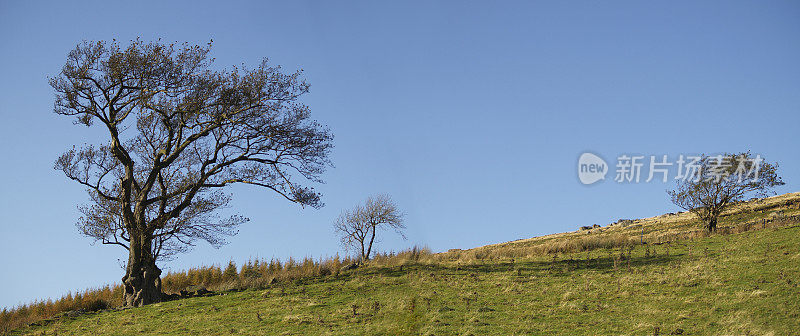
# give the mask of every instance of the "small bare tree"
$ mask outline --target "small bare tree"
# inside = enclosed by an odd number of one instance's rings
[[[697,215],[709,232],[716,230],[718,219],[724,210],[733,204],[744,200],[747,195],[752,193],[761,197],[773,194],[772,187],[785,184],[777,173],[778,165],[765,162],[760,156],[754,157],[749,153],[709,156],[702,155],[693,166],[697,168],[687,176],[688,178],[679,182],[675,190],[666,191],[674,204]]]
[[[402,231],[406,228],[403,222],[404,214],[400,212],[391,197],[385,194],[379,194],[368,198],[363,204],[358,205],[352,209],[343,211],[334,224],[335,231],[340,235],[342,244],[349,249],[360,250],[360,261],[363,262],[369,260],[376,237],[377,231],[383,229],[394,229],[403,239],[407,239]]]

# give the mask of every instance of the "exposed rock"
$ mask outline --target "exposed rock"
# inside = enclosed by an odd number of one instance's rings
[[[171,300],[178,298],[187,298],[201,296],[206,296],[214,292],[208,290],[202,286],[189,286],[186,290],[182,290],[177,294],[170,294],[165,296]]]
[[[352,270],[357,268],[360,266],[356,263],[352,263],[352,264],[347,265],[341,268],[341,272],[342,271]]]
[[[74,318],[84,314],[87,312],[83,309],[77,309],[79,310],[74,310],[64,313],[64,316],[71,318]]]
[[[163,300],[161,301],[170,301],[179,299],[182,297],[178,294],[170,294],[162,293],[161,299]]]
[[[193,292],[194,296],[203,296],[213,293],[205,288],[200,288]]]

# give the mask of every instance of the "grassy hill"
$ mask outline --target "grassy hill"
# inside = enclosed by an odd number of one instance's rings
[[[13,334],[46,335],[94,334],[98,335],[169,334],[180,335],[242,334],[257,335],[353,334],[496,335],[533,334],[578,334],[787,335],[800,335],[800,208],[800,192],[744,203],[724,215],[718,233],[706,235],[688,213],[670,214],[644,219],[624,220],[612,225],[439,254],[416,251],[379,259],[364,268],[287,280],[260,281],[249,289],[217,292],[208,296],[176,300],[138,308],[67,314],[17,330]]]

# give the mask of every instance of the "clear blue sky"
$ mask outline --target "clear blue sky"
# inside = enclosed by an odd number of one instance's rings
[[[340,211],[377,192],[390,193],[407,214],[408,242],[389,236],[379,245],[381,250],[399,250],[418,243],[438,251],[465,248],[575,229],[579,226],[654,215],[678,210],[668,202],[665,183],[616,184],[611,177],[591,187],[579,184],[576,172],[577,157],[586,150],[602,155],[613,165],[618,154],[670,155],[750,150],[782,165],[780,171],[787,183],[778,193],[798,191],[800,164],[797,136],[800,119],[800,2],[790,1],[536,2],[400,2],[390,5],[373,2],[258,2],[96,1],[75,5],[62,2],[4,1],[0,3],[0,179],[0,306],[11,306],[37,298],[56,297],[70,291],[118,281],[123,276],[116,259],[126,259],[119,247],[93,246],[75,230],[76,206],[87,199],[83,189],[52,168],[56,157],[74,144],[105,141],[102,132],[72,125],[70,119],[52,114],[53,94],[45,76],[57,74],[69,51],[81,40],[128,40],[136,38],[204,43],[213,38],[217,65],[254,64],[265,56],[289,70],[303,68],[313,90],[305,99],[318,120],[330,126],[336,136],[333,160],[336,166],[323,176],[327,184],[319,186],[327,206],[320,210],[299,208],[265,190],[235,187],[234,209],[252,219],[228,245],[216,250],[204,244],[165,266],[170,270],[251,258],[324,257],[341,251],[330,225]]]

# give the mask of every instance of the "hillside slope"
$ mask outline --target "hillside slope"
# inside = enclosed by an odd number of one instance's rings
[[[63,334],[127,335],[140,334],[178,335],[241,334],[258,335],[351,334],[502,335],[525,334],[673,334],[694,335],[717,334],[791,335],[800,332],[800,226],[797,221],[800,192],[742,204],[723,219],[720,233],[708,236],[696,230],[696,224],[686,213],[629,221],[616,225],[542,237],[373,265],[339,274],[277,283],[262,288],[159,303],[141,308],[99,312],[61,318],[17,331],[16,334],[44,335]]]

